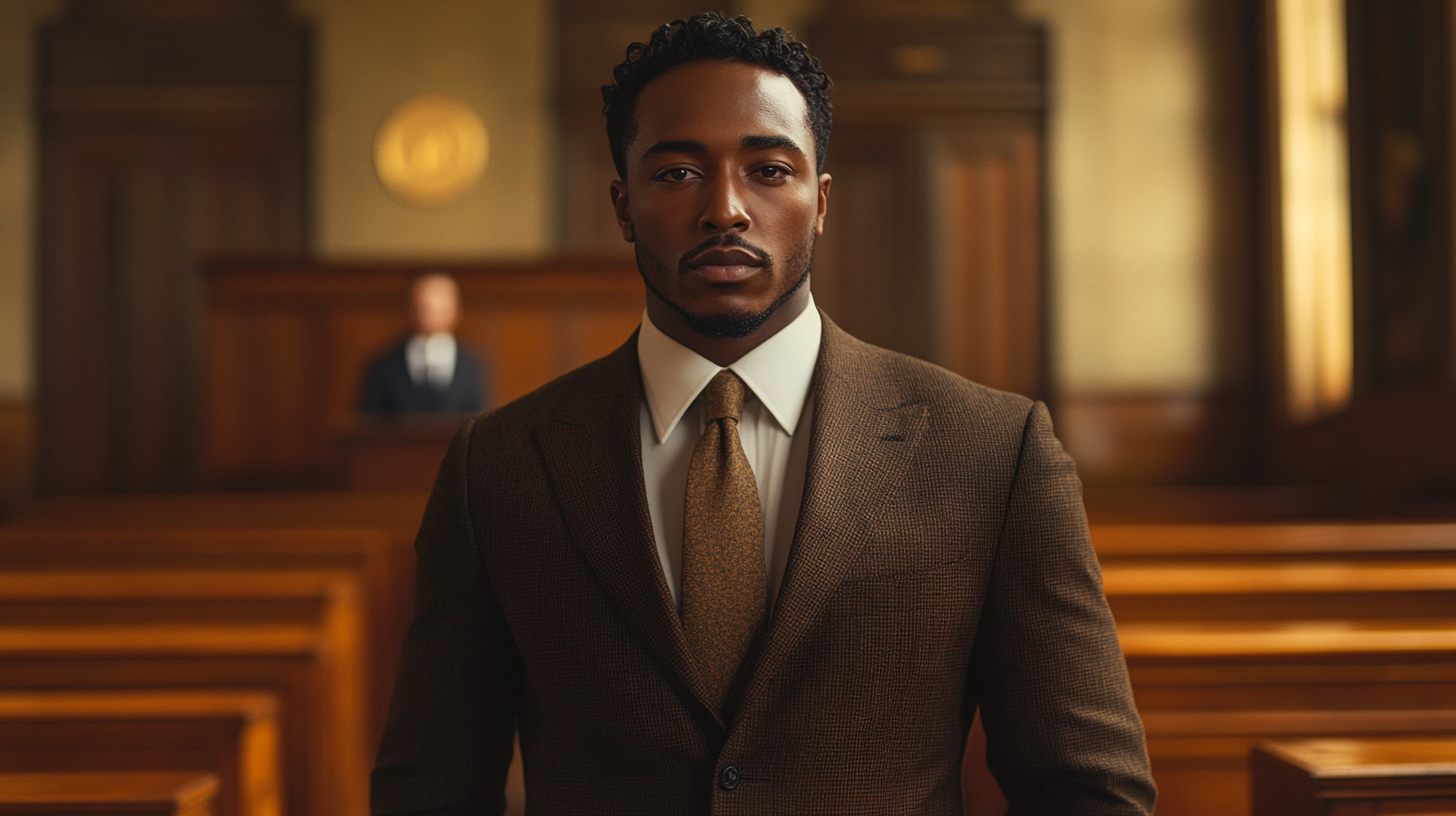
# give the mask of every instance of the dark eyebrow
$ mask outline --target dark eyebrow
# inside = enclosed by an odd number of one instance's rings
[[[701,154],[709,152],[706,144],[693,140],[664,140],[654,144],[643,153],[642,160],[644,161],[655,156],[668,153],[678,153]],[[786,149],[803,156],[804,152],[793,140],[783,136],[754,135],[744,137],[739,144],[746,150],[761,150],[779,148]]]
[[[654,156],[666,153],[694,153],[701,154],[707,152],[707,147],[703,143],[691,140],[664,140],[653,145],[641,156],[644,161]]]
[[[803,156],[805,152],[792,140],[783,136],[746,136],[741,141],[741,147],[747,150],[760,150],[778,148],[786,149]]]

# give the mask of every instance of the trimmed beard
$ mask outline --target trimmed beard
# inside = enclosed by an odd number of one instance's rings
[[[639,273],[648,289],[682,317],[692,331],[703,336],[724,339],[735,339],[749,336],[761,328],[781,305],[805,285],[811,271],[816,237],[811,233],[808,239],[799,245],[787,262],[792,266],[803,265],[795,282],[762,311],[754,314],[724,314],[700,315],[692,313],[669,297],[654,285],[648,271],[667,273],[667,266],[636,242],[634,247]],[[734,234],[729,233],[709,240],[683,254],[677,270],[678,274],[686,274],[691,269],[685,260],[713,247],[736,246],[755,252],[764,259],[766,267],[774,265],[772,256]]]

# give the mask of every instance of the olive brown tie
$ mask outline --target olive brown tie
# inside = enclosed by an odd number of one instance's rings
[[[766,575],[761,511],[757,484],[739,438],[738,425],[747,387],[734,373],[724,369],[701,392],[704,430],[691,459],[687,481],[683,534],[681,619],[688,643],[712,696],[709,702],[719,709],[766,616]]]

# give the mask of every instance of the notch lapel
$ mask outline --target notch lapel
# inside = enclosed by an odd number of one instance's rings
[[[660,564],[645,491],[639,434],[641,390],[635,332],[628,342],[585,374],[571,398],[536,427],[536,438],[572,540],[625,620],[703,724],[721,737],[724,731],[720,715],[704,703],[706,688],[694,664]]]
[[[803,497],[788,564],[771,621],[746,686],[744,699],[750,700],[776,675],[783,662],[817,619],[852,567],[862,543],[911,462],[930,420],[926,404],[901,402],[893,388],[878,387],[877,372],[868,367],[863,345],[832,324],[826,316],[820,355],[813,386],[815,404]]]

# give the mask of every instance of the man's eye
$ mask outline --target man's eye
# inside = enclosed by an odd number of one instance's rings
[[[660,176],[661,179],[672,181],[684,181],[691,177],[691,171],[686,168],[672,168],[663,172]]]
[[[781,179],[787,177],[788,173],[786,169],[778,166],[767,166],[758,170],[762,177],[769,179]]]

